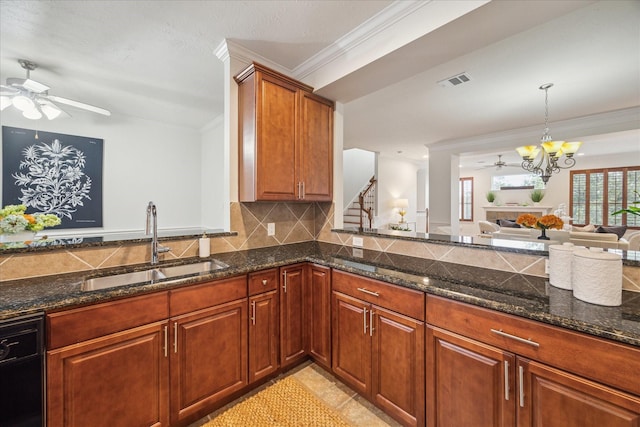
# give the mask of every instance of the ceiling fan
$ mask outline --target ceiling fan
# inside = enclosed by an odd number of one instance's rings
[[[496,170],[500,170],[504,167],[508,167],[519,166],[518,164],[514,164],[508,163],[502,160],[502,155],[498,155],[498,160],[492,164],[483,166],[485,168],[495,167]]]
[[[2,110],[12,105],[17,109],[21,111],[23,116],[30,119],[36,120],[40,119],[44,114],[50,121],[61,115],[71,116],[57,104],[62,104],[104,115],[109,117],[112,113],[105,109],[77,101],[49,94],[50,87],[44,84],[31,79],[30,72],[37,68],[37,64],[27,60],[21,59],[17,61],[26,71],[26,79],[18,78],[7,78],[6,85],[0,85],[0,106]]]

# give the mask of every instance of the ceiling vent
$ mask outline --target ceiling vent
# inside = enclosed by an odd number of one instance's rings
[[[443,87],[453,87],[470,81],[471,79],[468,73],[464,72],[459,74],[442,80],[437,82],[437,84]]]

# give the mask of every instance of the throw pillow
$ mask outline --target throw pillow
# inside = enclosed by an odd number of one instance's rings
[[[503,219],[499,220],[499,224],[501,227],[516,228],[521,228],[520,224],[518,224],[514,221],[506,220],[501,220]]]
[[[575,226],[572,227],[572,231],[589,232],[595,232],[596,227],[592,224],[588,224],[583,227],[579,227]]]
[[[619,239],[623,237],[627,229],[627,225],[623,225],[621,226],[599,226],[597,227],[595,232],[600,233],[612,233],[617,235]]]

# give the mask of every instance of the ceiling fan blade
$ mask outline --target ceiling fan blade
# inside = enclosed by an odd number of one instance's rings
[[[105,109],[88,104],[61,97],[56,96],[52,95],[47,95],[46,98],[52,101],[59,103],[65,104],[74,107],[87,110],[93,112],[107,116],[111,115],[110,111]]]
[[[18,88],[23,88],[32,92],[36,93],[40,93],[45,92],[50,89],[50,87],[38,82],[31,79],[13,78],[7,78],[7,85]]]
[[[7,96],[17,95],[20,91],[20,90],[14,87],[2,85],[0,85],[0,95]]]

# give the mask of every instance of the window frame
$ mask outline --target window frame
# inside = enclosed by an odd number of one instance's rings
[[[572,217],[574,214],[574,175],[585,175],[585,224],[573,222],[573,225],[582,226],[589,224],[608,226],[621,225],[627,225],[627,213],[621,213],[621,224],[610,224],[611,213],[609,207],[609,172],[622,172],[622,206],[627,208],[633,200],[628,201],[628,171],[640,171],[640,166],[627,166],[625,167],[614,167],[593,169],[575,170],[570,170],[569,187],[569,212]],[[590,179],[592,174],[603,174],[603,180],[602,212],[603,220],[603,224],[595,224],[591,220],[590,216],[591,192]],[[628,229],[640,229],[640,226],[628,226]]]
[[[459,177],[459,221],[464,222],[474,222],[474,180],[473,175],[469,177]],[[464,182],[470,182],[471,188],[469,202],[465,204]],[[464,218],[464,209],[465,205],[471,205],[471,218]]]

